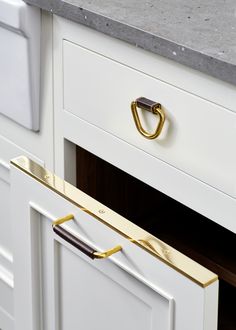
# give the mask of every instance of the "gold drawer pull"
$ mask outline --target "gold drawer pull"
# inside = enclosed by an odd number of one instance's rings
[[[131,108],[136,127],[140,134],[144,136],[145,138],[149,139],[153,139],[157,138],[160,134],[162,130],[165,120],[165,114],[162,108],[161,109],[161,104],[150,100],[143,97],[140,97],[131,103]],[[159,121],[156,129],[154,133],[150,133],[145,130],[142,126],[139,117],[138,112],[138,108],[149,111],[156,115],[159,115]]]
[[[71,220],[75,217],[71,214],[53,221],[52,225],[53,229],[54,232],[69,243],[78,249],[92,259],[103,259],[107,258],[116,253],[122,250],[122,248],[120,245],[116,246],[113,248],[103,252],[100,252],[96,251],[78,238],[69,232],[64,228],[60,227],[59,225],[63,223]]]
[[[100,259],[108,258],[110,256],[122,250],[122,247],[119,245],[118,245],[113,248],[103,252],[94,252],[93,254],[95,258]]]

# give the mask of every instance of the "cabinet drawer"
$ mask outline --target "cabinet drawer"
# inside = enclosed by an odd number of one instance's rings
[[[34,329],[42,321],[45,329],[75,329],[79,324],[81,329],[92,330],[96,328],[105,330],[112,329],[116,330],[133,328],[137,329],[186,330],[217,330],[218,281],[217,276],[126,219],[106,207],[79,190],[25,157],[21,157],[12,161],[11,167],[13,215],[14,222],[15,298],[15,307],[16,329]],[[99,252],[114,247],[122,246],[106,260],[100,260],[105,256]],[[72,220],[62,224],[63,218],[53,226],[59,236],[54,233],[51,224],[54,219],[70,214],[66,220]],[[23,294],[25,298],[24,305],[21,304]]]
[[[157,158],[214,187],[230,195],[235,197],[235,176],[236,156],[234,152],[236,140],[236,117],[234,113],[222,107],[162,81],[124,65],[104,56],[65,40],[63,40],[63,106],[65,110],[127,142],[132,145]],[[148,98],[161,104],[166,117],[162,132],[159,137],[153,140],[145,139],[136,129],[130,108],[131,102],[141,96]],[[148,130],[153,131],[157,124],[158,117],[143,110],[141,122]]]

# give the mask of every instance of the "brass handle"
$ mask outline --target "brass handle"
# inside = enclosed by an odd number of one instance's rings
[[[78,238],[76,237],[72,234],[61,227],[59,225],[63,223],[71,220],[75,217],[71,214],[68,215],[62,218],[60,218],[52,222],[53,231],[62,238],[85,254],[92,259],[103,259],[107,258],[115,253],[116,253],[122,250],[122,248],[120,245],[116,246],[113,248],[103,252],[100,252],[96,251]]]
[[[136,127],[140,134],[144,136],[145,138],[149,139],[153,139],[157,138],[160,134],[162,130],[165,120],[165,114],[162,108],[161,109],[161,104],[150,100],[143,97],[140,97],[131,103],[131,108]],[[154,133],[150,133],[148,132],[143,128],[139,118],[138,112],[138,108],[149,111],[156,115],[159,115],[159,121],[156,129]]]

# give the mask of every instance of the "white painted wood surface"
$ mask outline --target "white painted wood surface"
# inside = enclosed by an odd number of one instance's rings
[[[64,165],[68,145],[72,151],[71,144],[76,144],[84,148],[175,199],[209,218],[228,229],[236,233],[235,215],[236,211],[236,199],[201,181],[154,157],[150,154],[122,140],[118,137],[76,116],[65,109],[64,91],[63,84],[64,77],[63,64],[63,40],[69,41],[104,55],[108,58],[114,59],[132,68],[139,68],[139,71],[144,72],[151,76],[159,76],[160,80],[176,85],[185,90],[192,93],[189,97],[194,100],[199,99],[194,94],[198,95],[203,99],[207,97],[206,90],[209,95],[208,100],[215,103],[222,104],[225,98],[229,102],[228,107],[232,109],[234,88],[218,80],[214,80],[197,72],[188,69],[164,59],[121,42],[60,18],[54,16],[54,94],[55,116],[55,172],[63,177],[67,177],[72,169],[67,170],[66,164],[70,164],[69,158]],[[233,195],[235,185],[235,172],[231,165],[225,162],[225,159],[221,159],[222,172],[216,163],[220,153],[217,149],[217,145],[214,145],[214,155],[205,149],[201,160],[191,165],[194,171],[202,171],[209,174],[208,180],[226,185]],[[213,128],[215,133],[221,119],[220,113],[226,111],[226,123],[235,114],[206,101],[200,101],[210,105],[211,113],[218,112],[217,122]],[[234,159],[235,155],[232,151],[234,141],[230,140],[231,146],[230,150],[220,144],[230,159]],[[136,138],[147,146],[153,141],[144,141],[135,130],[133,122],[130,123]],[[85,95],[89,104],[94,100],[94,112],[96,100],[89,92],[81,94],[81,100]],[[113,117],[109,117],[109,125],[117,125],[118,110]],[[208,168],[204,168],[204,153],[211,161]],[[224,130],[229,139],[231,134],[235,135],[235,128],[228,132],[228,127]],[[205,135],[206,141],[210,140],[213,146],[212,136],[208,138],[207,126],[205,125]],[[73,90],[77,89],[79,95],[80,85],[70,86]],[[119,127],[126,131],[126,124],[119,123]],[[84,111],[84,116],[90,116],[86,111],[78,107],[78,111]],[[94,118],[99,117],[100,108]],[[202,147],[205,148],[205,143],[202,139]],[[184,153],[185,144],[180,154]],[[178,158],[178,153],[175,158],[181,162]],[[136,73],[145,78],[141,73]],[[229,171],[232,176],[227,176]],[[182,91],[185,96],[189,95]],[[110,92],[113,93],[111,85]],[[100,126],[104,124],[100,122]],[[173,140],[175,144],[175,136]]]
[[[52,170],[54,166],[54,155],[56,172],[75,184],[75,144],[79,145],[159,190],[192,208],[236,233],[235,215],[236,209],[235,199],[152,156],[150,151],[145,152],[135,147],[136,140],[130,144],[123,141],[117,133],[108,134],[103,128],[105,122],[109,131],[113,123],[121,125],[113,116],[97,125],[100,115],[90,118],[85,106],[76,108],[74,103],[79,102],[79,85],[69,90],[71,75],[77,80],[73,67],[82,55],[75,59],[78,49],[91,55],[89,49],[93,50],[93,57],[105,60],[104,69],[110,61],[120,68],[125,66],[125,72],[130,72],[145,80],[154,81],[157,76],[162,86],[167,84],[174,90],[178,87],[181,94],[207,104],[211,103],[211,112],[217,113],[219,125],[221,111],[227,114],[226,125],[229,118],[234,118],[235,106],[235,87],[165,59],[60,18],[54,16],[54,74],[55,120],[53,129],[52,94],[52,23],[50,15],[44,13],[42,17],[41,96],[41,104],[40,133],[32,133],[0,114],[0,193],[2,197],[0,208],[5,220],[0,222],[0,330],[14,330],[13,307],[13,288],[16,283],[15,298],[16,330],[54,330],[58,330],[60,323],[62,330],[72,330],[78,323],[76,318],[81,317],[82,329],[94,330],[99,324],[95,318],[90,317],[89,329],[84,326],[86,314],[76,298],[82,293],[94,296],[95,289],[101,282],[111,294],[120,298],[114,303],[120,314],[125,316],[129,323],[129,313],[135,313],[132,306],[139,310],[135,326],[148,329],[147,324],[154,314],[150,314],[150,306],[158,305],[162,309],[163,323],[156,324],[163,329],[173,329],[170,320],[172,314],[176,323],[174,330],[216,330],[217,292],[217,283],[204,290],[164,265],[153,266],[153,258],[129,243],[124,242],[125,254],[119,254],[102,263],[92,262],[73,248],[52,234],[50,224],[53,219],[71,212],[75,213],[77,223],[65,225],[92,246],[101,250],[123,242],[123,238],[98,224],[91,223],[74,206],[42,188],[39,184],[19,173],[14,173],[13,201],[12,205],[14,236],[12,241],[9,222],[5,221],[9,212],[9,159],[24,153]],[[219,187],[235,194],[235,176],[231,167],[228,173],[223,173],[224,177],[217,177]],[[96,297],[108,305],[110,315],[117,316],[111,308],[113,300],[100,288]],[[71,63],[67,62],[67,76],[63,74],[63,62],[68,56],[72,56]],[[15,284],[12,267],[12,243],[15,253]],[[76,52],[63,48],[63,38],[65,45],[75,43]],[[228,152],[228,144],[220,163],[224,169]],[[87,290],[88,277],[93,279],[95,273],[96,279],[92,286]],[[118,329],[125,328],[123,321],[120,317],[116,324]],[[95,95],[86,92],[81,97],[89,96],[89,104]],[[87,81],[90,89],[97,93],[97,89]],[[115,83],[117,93],[124,87]],[[132,308],[128,311],[123,305],[124,301]],[[76,116],[81,110],[85,120]],[[148,322],[139,324],[138,316]],[[100,63],[96,60],[95,70],[100,69]],[[108,326],[114,328],[113,320],[109,320]],[[234,154],[232,149],[232,165],[234,165]],[[98,309],[99,313],[103,312],[102,304]],[[72,302],[73,306],[68,309],[68,302]],[[55,127],[55,150],[53,131]],[[160,321],[153,318],[154,325]],[[95,119],[94,125],[87,122]],[[213,161],[213,155],[206,154]],[[115,96],[109,93],[110,100]],[[113,71],[105,72],[109,76]],[[22,296],[26,303],[22,305]],[[86,299],[87,306],[91,300]],[[232,180],[228,180],[231,172]],[[78,283],[78,277],[83,279]],[[230,121],[229,125],[236,126]]]
[[[10,160],[20,155],[25,155],[33,159],[41,165],[43,166],[46,164],[41,160],[25,150],[5,138],[0,136],[0,197],[1,195],[0,202],[1,217],[0,226],[0,248],[2,247],[6,252],[6,254],[12,253],[12,242],[11,233],[12,225],[11,227],[10,208],[10,184],[11,186],[10,177]]]
[[[79,328],[88,330],[101,329],[128,330],[134,327],[141,330],[145,329],[192,330],[217,330],[217,307],[218,283],[216,282],[204,289],[118,234],[75,206],[18,169],[12,166],[11,171],[11,177],[12,187],[11,192],[12,214],[14,232],[15,284],[15,310],[16,330],[48,329],[53,330],[74,330]],[[118,244],[122,244],[123,250],[106,260],[91,261],[86,256],[52,233],[51,221],[69,213],[75,214],[75,221],[62,225],[92,247],[100,251]],[[24,194],[21,193],[24,186]],[[21,303],[24,296],[24,304]]]
[[[93,49],[96,53],[101,54],[111,59],[115,59],[121,63],[153,77],[158,77],[161,81],[166,82],[174,86],[177,86],[183,90],[219,105],[236,113],[235,98],[236,86],[232,85],[203,73],[153,53],[134,46],[121,40],[116,39],[84,26],[54,15],[53,18],[55,28],[54,32],[59,35],[63,34],[64,40],[71,41],[78,45],[83,46],[87,49]]]
[[[49,14],[43,13],[42,18],[41,45],[41,65],[40,104],[40,132],[34,132],[23,127],[1,114],[0,115],[0,135],[12,142],[14,144],[34,155],[39,159],[43,160],[48,167],[53,170],[53,113],[52,90],[52,19]],[[5,151],[0,150],[0,155]]]
[[[37,133],[28,130],[2,115],[0,115],[0,209],[1,213],[0,226],[0,330],[14,330],[14,314],[13,305],[14,283],[12,244],[12,226],[10,212],[10,191],[11,187],[10,176],[10,169],[9,160],[23,154],[33,159],[42,165],[46,164],[49,168],[53,169],[53,119],[52,96],[52,20],[49,14],[43,13],[42,17],[41,60],[41,78],[40,127],[41,131]]]
[[[14,319],[8,314],[4,311],[2,310],[0,310],[0,324],[1,328],[0,329],[3,330],[13,330],[14,328]]]
[[[64,40],[62,49],[63,55],[63,109],[69,112],[138,148],[184,172],[236,198],[236,153],[232,152],[236,147],[236,114],[192,94],[185,92],[178,88],[123,65],[116,61],[72,43]],[[154,140],[146,140],[136,129],[130,108],[131,102],[141,96],[160,103],[166,115],[166,120],[161,135]],[[142,123],[149,132],[154,132],[159,118],[146,111],[139,111]]]
[[[12,225],[10,209],[10,191],[11,187],[10,174],[10,159],[24,154],[33,159],[43,166],[44,162],[5,138],[0,136],[0,209],[1,213],[0,224],[0,330],[13,330],[14,310],[13,306],[14,296],[14,275],[13,271],[12,230]]]
[[[18,123],[29,129],[37,131],[39,129],[40,93],[40,40],[41,20],[40,9],[32,6],[28,6],[24,1],[20,0],[8,1],[4,0],[0,0],[0,43],[1,47],[0,58],[0,97],[1,101],[0,106],[0,112]]]

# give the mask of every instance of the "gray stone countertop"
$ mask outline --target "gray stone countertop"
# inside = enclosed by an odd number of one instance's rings
[[[26,0],[25,2],[38,6],[43,9],[85,25],[112,36],[128,42],[134,44],[139,47],[158,54],[225,81],[236,85],[236,0],[230,0],[141,0]]]

